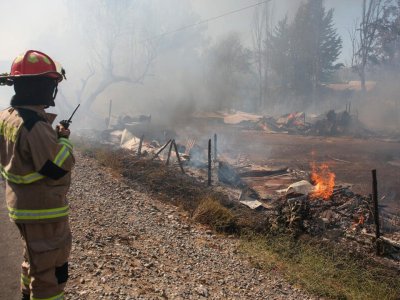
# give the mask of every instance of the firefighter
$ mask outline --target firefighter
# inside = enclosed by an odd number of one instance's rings
[[[0,74],[0,84],[14,85],[15,94],[11,99],[11,106],[0,112],[0,170],[5,182],[6,200],[10,219],[15,223],[19,230],[24,244],[24,260],[22,264],[21,283],[22,299],[41,300],[55,300],[64,299],[64,288],[68,278],[68,258],[70,253],[72,240],[68,219],[69,207],[66,197],[70,184],[72,168],[74,164],[73,148],[69,138],[70,132],[61,125],[53,129],[52,124],[56,115],[46,113],[44,109],[54,106],[58,83],[65,79],[65,71],[47,55],[35,50],[30,50],[13,61],[10,74]]]

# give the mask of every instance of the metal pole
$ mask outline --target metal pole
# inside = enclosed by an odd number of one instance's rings
[[[208,144],[208,186],[211,186],[211,139],[209,139]]]
[[[377,180],[377,174],[376,170],[372,170],[372,180],[373,178],[372,185],[373,198],[374,208],[374,217],[376,229],[376,254],[379,255],[380,253],[380,247],[379,243],[380,233],[379,211],[378,203],[378,199]]]

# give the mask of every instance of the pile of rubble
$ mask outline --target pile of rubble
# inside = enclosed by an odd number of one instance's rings
[[[360,136],[370,136],[374,134],[369,130],[358,120],[357,116],[352,114],[346,110],[338,112],[331,110],[326,113],[318,115],[308,115],[304,112],[296,112],[285,114],[279,117],[269,117],[253,114],[238,111],[231,113],[227,113],[197,114],[196,117],[206,119],[219,120],[219,123],[230,125],[238,126],[245,129],[260,130],[270,133],[283,133],[305,135],[312,135],[335,136],[345,135]]]
[[[306,114],[303,112],[297,112],[284,115],[276,119],[271,117],[264,117],[257,123],[256,128],[272,133],[283,133],[309,135],[336,136],[346,135],[359,136],[371,136],[373,133],[369,130],[358,120],[357,116],[353,115],[346,111],[337,112],[331,110],[326,113],[319,115],[309,115],[306,120]]]

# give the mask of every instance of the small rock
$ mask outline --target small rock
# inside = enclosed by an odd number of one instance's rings
[[[199,294],[199,295],[204,297],[208,298],[209,294],[208,289],[202,285],[201,285],[199,286],[194,290]]]

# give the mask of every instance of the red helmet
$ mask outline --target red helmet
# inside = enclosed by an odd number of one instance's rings
[[[28,50],[25,54],[21,54],[15,58],[12,64],[10,74],[1,74],[0,76],[4,79],[12,80],[19,77],[39,76],[50,77],[55,79],[59,82],[65,78],[65,70],[61,66],[61,65],[54,61],[47,55],[39,51],[33,50]]]

